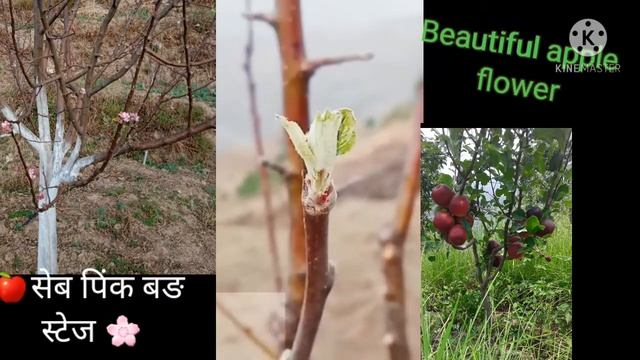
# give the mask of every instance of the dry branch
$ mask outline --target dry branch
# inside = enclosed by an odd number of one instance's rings
[[[216,300],[216,305],[222,314],[247,337],[247,339],[257,346],[262,352],[270,358],[274,360],[278,358],[276,352],[272,349],[263,341],[256,336],[251,328],[242,323],[237,317],[218,300]]]
[[[367,61],[373,59],[373,54],[369,53],[365,54],[351,55],[329,58],[324,58],[311,60],[307,60],[303,65],[303,69],[310,77],[315,71],[321,67],[326,66],[344,64],[342,63],[357,61]]]
[[[303,34],[300,4],[300,0],[276,0],[276,11],[274,15],[259,13],[248,13],[244,15],[248,20],[261,21],[271,25],[276,32],[282,66],[283,99],[284,107],[283,112],[285,117],[297,123],[303,132],[307,132],[309,128],[309,108],[308,97],[309,81],[312,73],[311,68],[316,68],[324,63],[338,63],[350,60],[352,58],[338,58],[331,60],[323,60],[316,62],[317,66],[311,65],[306,58]],[[288,348],[292,346],[298,324],[304,293],[306,272],[305,247],[305,235],[302,205],[299,200],[302,194],[302,176],[304,169],[303,163],[290,141],[287,152],[293,177],[287,183],[289,202],[290,234],[289,246],[290,250],[290,269],[287,285],[287,292],[284,348]]]
[[[278,23],[277,20],[276,16],[272,15],[273,14],[261,13],[254,13],[248,12],[244,14],[244,16],[247,20],[254,21],[259,21],[264,22],[273,27],[276,28]]]
[[[419,129],[419,125],[422,121],[423,115],[423,104],[422,87],[418,94],[418,102],[415,114],[416,127],[412,129],[413,142],[409,151],[410,156],[405,167],[404,182],[399,198],[394,221],[392,227],[382,232],[379,239],[381,248],[383,273],[385,280],[384,302],[385,306],[385,332],[383,340],[388,349],[390,360],[408,360],[410,355],[406,331],[405,290],[405,281],[403,267],[403,258],[404,246],[416,198],[419,190],[420,176],[421,142]]]
[[[306,276],[302,313],[293,345],[291,360],[308,360],[311,354],[324,309],[325,302],[334,283],[334,270],[328,259],[328,224],[330,211],[335,204],[337,196],[332,177],[333,170],[337,156],[348,152],[355,142],[355,117],[352,110],[344,108],[337,110],[323,112],[317,116],[306,136],[296,123],[280,117],[283,126],[287,132],[297,152],[304,161],[306,170],[304,177],[301,204],[304,210],[304,221],[306,253]]]
[[[272,202],[270,181],[267,169],[264,165],[260,164],[258,168],[260,176],[261,187],[264,201],[265,217],[267,228],[269,247],[275,279],[275,289],[279,292],[283,290],[282,276],[278,249],[276,241],[275,224],[275,219]],[[261,131],[261,120],[257,109],[256,88],[251,64],[253,52],[253,25],[251,21],[248,21],[248,38],[245,50],[245,62],[243,67],[247,77],[250,107],[255,145],[258,158],[264,158],[264,149]],[[250,1],[246,1],[247,11],[250,11]]]
[[[323,313],[325,304],[334,282],[335,272],[333,265],[328,260],[328,227],[329,213],[313,214],[305,211],[304,221],[306,234],[307,256],[307,276],[301,317],[293,347],[291,360],[306,360],[310,358],[313,346]]]

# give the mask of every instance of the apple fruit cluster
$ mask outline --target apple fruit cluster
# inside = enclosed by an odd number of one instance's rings
[[[436,229],[444,235],[445,241],[454,246],[462,246],[468,239],[467,229],[472,227],[474,220],[473,216],[469,213],[470,202],[466,196],[454,193],[447,185],[439,184],[431,191],[431,196],[435,203],[439,205],[439,209],[436,212],[433,222]]]

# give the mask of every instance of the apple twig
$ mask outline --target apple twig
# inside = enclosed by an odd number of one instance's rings
[[[282,274],[276,238],[275,225],[275,220],[272,202],[271,189],[269,175],[265,166],[259,166],[260,181],[263,196],[269,246],[269,251],[271,256],[274,273],[275,287],[276,291],[280,292],[283,288]],[[252,21],[248,21],[248,38],[245,50],[245,60],[243,68],[246,74],[249,93],[249,99],[255,145],[258,158],[264,157],[264,149],[261,131],[261,119],[258,112],[256,94],[256,87],[251,64],[254,48],[253,25]],[[246,0],[246,11],[250,13],[251,0]]]
[[[247,339],[255,345],[267,356],[272,359],[278,359],[276,352],[272,349],[262,340],[257,337],[254,333],[252,329],[243,323],[228,309],[218,300],[216,300],[216,305],[222,314],[247,337]]]

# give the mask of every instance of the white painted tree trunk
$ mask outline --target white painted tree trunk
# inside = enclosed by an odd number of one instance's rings
[[[55,204],[59,186],[76,180],[81,170],[93,162],[94,156],[79,158],[81,143],[80,137],[76,136],[75,144],[72,151],[70,142],[65,140],[64,113],[59,113],[56,118],[54,139],[52,141],[46,90],[43,86],[37,89],[36,104],[38,116],[38,135],[34,134],[31,130],[19,122],[11,109],[6,106],[2,106],[2,112],[5,118],[13,124],[13,133],[23,138],[34,150],[37,156],[39,173],[39,182],[37,190],[39,212],[38,217],[38,241],[37,270],[40,274],[43,268],[51,274],[58,273],[57,258],[57,214]]]
[[[49,273],[54,274],[58,272],[57,261],[57,240],[56,207],[52,207],[46,211],[38,213],[38,224],[39,228],[38,235],[38,247],[37,264],[38,272],[41,272],[41,269],[46,269]]]

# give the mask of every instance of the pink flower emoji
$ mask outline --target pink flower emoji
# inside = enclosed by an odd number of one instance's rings
[[[133,323],[128,323],[128,318],[122,315],[117,318],[117,324],[111,324],[107,326],[107,330],[109,334],[113,336],[112,341],[112,345],[118,347],[125,343],[131,347],[135,345],[136,341],[135,335],[140,331],[139,326]]]
[[[8,134],[12,132],[12,124],[5,120],[0,125],[0,133],[4,134]]]
[[[34,166],[30,166],[28,169],[28,175],[31,180],[35,180],[38,174],[38,168],[37,168]]]

